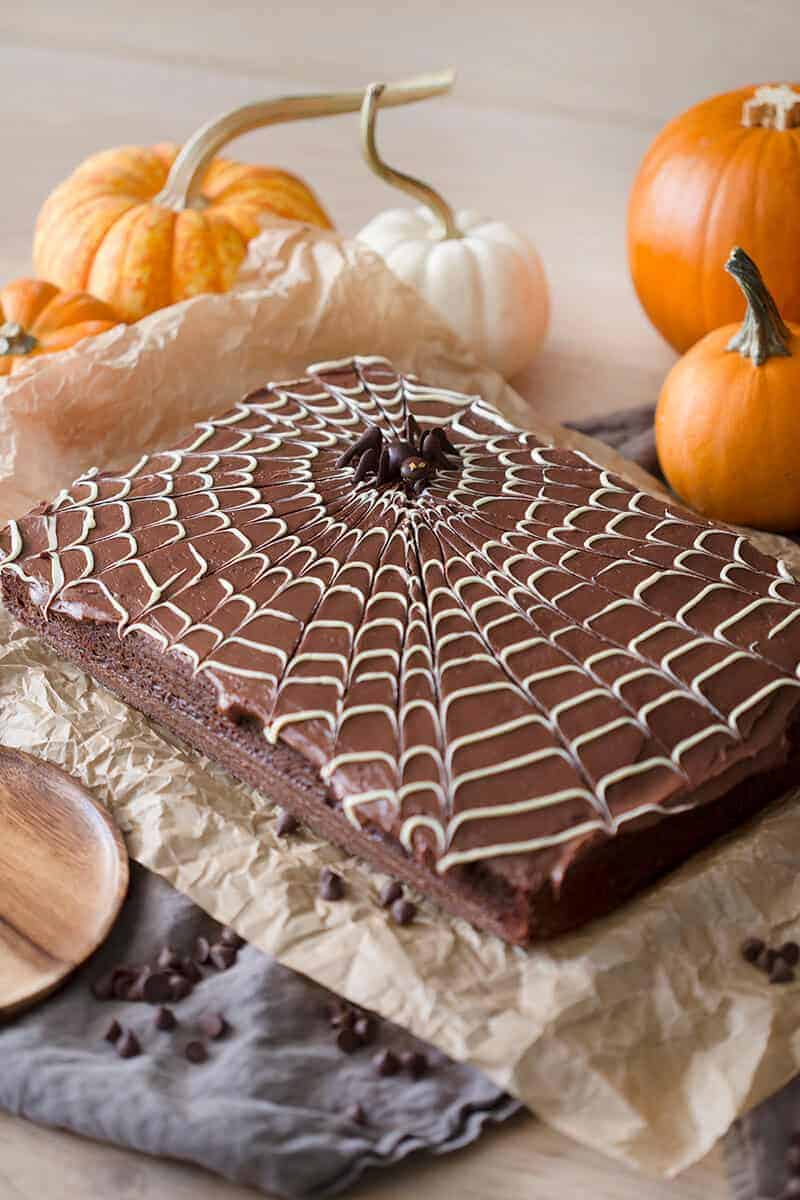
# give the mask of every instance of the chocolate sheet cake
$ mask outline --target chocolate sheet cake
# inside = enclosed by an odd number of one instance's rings
[[[107,685],[335,841],[508,940],[524,943],[566,931],[612,906],[765,804],[795,778],[800,757],[800,588],[785,565],[760,553],[744,538],[641,491],[578,451],[552,446],[510,425],[483,401],[399,377],[384,359],[367,357],[311,367],[307,379],[267,386],[216,420],[199,424],[185,441],[118,474],[89,471],[65,491],[0,533],[0,574],[5,602],[18,617]]]

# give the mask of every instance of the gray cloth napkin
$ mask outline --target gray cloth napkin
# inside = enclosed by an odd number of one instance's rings
[[[325,1010],[330,994],[251,947],[243,948],[233,969],[211,973],[188,998],[173,1006],[180,1025],[171,1033],[153,1027],[154,1009],[146,1004],[96,1000],[89,989],[92,982],[118,964],[153,962],[164,943],[189,954],[198,935],[213,936],[219,929],[198,907],[155,875],[134,866],[130,895],[106,944],[62,990],[45,1003],[0,1028],[0,1107],[33,1120],[145,1152],[192,1161],[232,1180],[292,1199],[330,1196],[354,1183],[369,1168],[397,1163],[419,1149],[442,1155],[474,1141],[487,1124],[508,1119],[521,1107],[473,1069],[454,1063],[388,1023],[381,1023],[376,1044],[349,1056],[337,1049]],[[433,1067],[425,1078],[414,1081],[405,1073],[380,1078],[371,1062],[374,1054],[387,1047],[397,1050],[424,1049]],[[227,1037],[209,1043],[209,1061],[193,1066],[181,1052],[196,1032],[197,1019],[207,1011],[222,1011],[233,1028]],[[138,1034],[144,1053],[123,1061],[103,1036],[113,1017]],[[360,1102],[368,1121],[361,1126],[346,1115],[349,1106]]]

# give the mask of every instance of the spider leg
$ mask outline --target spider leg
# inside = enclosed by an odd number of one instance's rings
[[[382,448],[377,468],[377,485],[388,483],[391,477],[391,470],[390,466],[388,445],[384,442]]]
[[[363,480],[368,473],[377,469],[378,465],[378,453],[376,447],[371,447],[364,452],[360,459],[354,475],[354,482],[358,483]]]
[[[361,435],[338,459],[336,465],[338,469],[348,465],[352,459],[370,449],[376,448],[383,441],[381,433],[377,426],[372,426]]]
[[[451,465],[446,457],[442,444],[442,434],[440,429],[435,428],[422,435],[421,454],[425,461],[435,466],[447,468]]]
[[[421,436],[421,430],[414,416],[409,412],[407,415],[405,425],[405,440],[415,447],[420,446]]]

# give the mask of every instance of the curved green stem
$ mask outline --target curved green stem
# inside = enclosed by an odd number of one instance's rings
[[[781,317],[774,300],[767,288],[756,264],[739,246],[732,250],[724,269],[738,282],[746,300],[747,308],[743,326],[729,342],[726,349],[730,351],[738,350],[743,357],[750,357],[756,366],[760,366],[771,357],[792,356],[787,344],[792,333]]]
[[[404,191],[433,212],[443,226],[443,239],[454,239],[462,236],[457,226],[453,210],[440,194],[424,182],[390,167],[381,157],[376,146],[375,129],[377,110],[382,100],[386,85],[381,83],[372,83],[366,90],[361,112],[361,134],[363,155],[370,169],[380,178],[392,186]]]

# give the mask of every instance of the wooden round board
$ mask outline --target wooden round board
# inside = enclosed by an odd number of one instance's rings
[[[0,1019],[6,1018],[49,994],[104,941],[123,903],[129,880],[128,855],[120,832],[107,812],[75,778],[38,758],[0,746]]]

